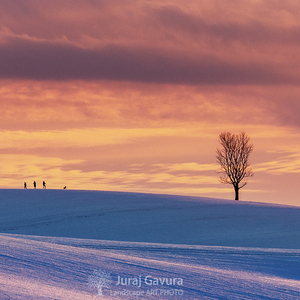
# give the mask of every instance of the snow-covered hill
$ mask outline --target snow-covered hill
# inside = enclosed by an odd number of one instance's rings
[[[267,204],[191,197],[88,191],[48,190],[0,190],[0,262],[1,266],[0,279],[0,299],[183,299],[300,299],[300,208]],[[110,275],[110,282],[102,283],[103,296],[97,296],[98,288],[87,284],[96,269]],[[102,277],[94,273],[94,282]],[[128,285],[118,284],[118,280]]]

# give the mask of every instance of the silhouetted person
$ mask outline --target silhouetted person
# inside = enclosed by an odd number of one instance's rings
[[[44,180],[43,183],[43,189],[46,189],[46,184]]]
[[[24,184],[24,189],[27,189],[27,185],[25,181]]]
[[[36,181],[33,182],[34,189],[36,189]]]

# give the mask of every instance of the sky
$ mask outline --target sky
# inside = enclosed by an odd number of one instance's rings
[[[35,181],[40,189],[44,179],[49,189],[83,189],[188,195],[218,198],[235,199],[232,185],[220,184],[216,154],[219,133],[228,131],[233,133],[246,132],[255,148],[249,158],[254,175],[240,192],[241,200],[278,203],[300,206],[300,59],[300,2],[296,0],[170,0],[166,1],[150,0],[71,0],[67,1],[23,0],[0,0],[0,188],[22,188],[25,181],[30,189]]]

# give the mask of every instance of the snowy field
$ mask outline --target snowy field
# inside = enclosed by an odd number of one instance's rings
[[[49,190],[0,190],[0,262],[1,266],[0,279],[0,299],[266,299],[300,299],[300,208],[251,202],[242,202],[192,197],[87,191]],[[101,285],[103,295],[97,295]]]

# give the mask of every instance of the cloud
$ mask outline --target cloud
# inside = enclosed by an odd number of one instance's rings
[[[276,13],[277,19],[273,17],[273,19],[263,18],[259,17],[259,7],[252,2],[253,15],[245,14],[245,6],[249,7],[250,1],[240,1],[239,2],[233,1],[226,3],[226,10],[227,16],[231,13],[230,18],[224,18],[224,6],[218,1],[211,1],[213,7],[210,10],[210,14],[200,13],[203,8],[199,2],[199,10],[191,12],[179,6],[172,5],[159,7],[153,9],[153,13],[154,19],[158,20],[163,26],[173,32],[178,32],[183,35],[196,39],[198,41],[203,40],[219,41],[229,46],[231,43],[236,42],[246,44],[250,47],[256,46],[260,44],[266,45],[270,44],[275,45],[283,44],[290,45],[299,45],[300,41],[300,27],[298,22],[288,24],[283,20],[279,24],[278,21],[280,17],[280,8],[268,7],[267,13]],[[281,15],[283,11],[287,17],[293,18],[293,13],[288,6],[281,8]],[[241,10],[232,7],[233,2],[239,6],[243,2],[244,6]],[[215,8],[220,4],[219,10]],[[235,17],[238,12],[239,18]],[[267,1],[260,1],[265,4]],[[214,18],[210,15],[214,13]]]
[[[17,148],[18,144],[22,144],[22,149],[39,148],[44,146],[51,142],[53,148],[76,147],[91,147],[109,145],[132,144],[135,140],[142,139],[177,137],[186,137],[186,128],[173,128],[168,128],[98,128],[76,129],[60,131],[56,130],[48,131],[38,131],[29,133],[25,131],[0,131],[0,150],[4,145],[4,148]]]
[[[300,95],[300,89],[295,86],[270,86],[266,87],[246,86],[199,86],[163,84],[151,84],[111,81],[64,81],[0,80],[0,108],[1,112],[0,129],[37,131],[46,130],[62,130],[80,128],[123,128],[154,127],[158,128],[169,127],[199,128],[205,125],[207,129],[215,127],[231,130],[246,130],[251,124],[278,125],[299,127]]]
[[[38,188],[41,188],[41,184],[42,180],[46,180],[48,188],[53,189],[53,188],[62,189],[65,185],[71,189],[99,189],[121,191],[142,191],[147,189],[153,192],[172,193],[193,194],[213,192],[214,193],[224,193],[224,189],[219,189],[217,180],[212,176],[193,174],[179,176],[171,174],[160,169],[155,168],[155,172],[151,172],[143,171],[141,167],[138,172],[133,172],[121,169],[111,170],[100,169],[88,172],[81,169],[81,161],[72,159],[62,159],[54,157],[39,157],[32,155],[2,154],[0,158],[2,179],[0,187],[11,186],[18,188],[22,188],[23,182],[27,182],[29,188],[33,188],[32,183],[35,179],[38,184]],[[5,161],[10,161],[10,164],[6,164]]]
[[[295,153],[293,154],[287,155],[279,158],[276,160],[271,161],[255,165],[255,169],[259,172],[264,172],[276,175],[289,174],[299,174],[300,172],[300,155],[299,153]]]
[[[298,47],[300,39],[300,23],[295,17],[296,6],[292,0],[284,5],[277,3],[274,7],[268,2],[231,1],[225,4],[221,1],[172,1],[167,5],[157,1],[148,2],[142,4],[138,1],[112,1],[108,3],[104,1],[72,1],[67,3],[41,1],[20,1],[18,6],[7,1],[0,3],[1,28],[0,61],[1,65],[0,78],[15,78],[45,80],[95,80],[99,79],[151,83],[202,85],[252,85],[299,84],[298,62],[294,59],[299,55]],[[262,9],[265,13],[265,18],[260,18]]]
[[[267,64],[247,63],[229,63],[216,57],[207,55],[194,59],[187,57],[183,57],[178,53],[169,53],[149,48],[133,48],[111,45],[98,49],[84,49],[68,44],[30,41],[26,40],[12,40],[0,46],[0,78],[7,78],[31,79],[40,80],[72,80],[76,79],[91,80],[103,79],[152,83],[195,84],[229,84],[233,85],[240,84],[264,84],[287,83],[295,83],[299,80],[291,75],[287,75],[279,70]]]

